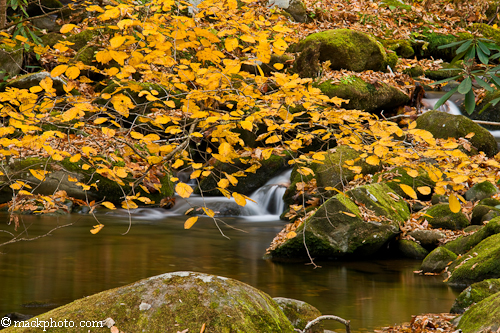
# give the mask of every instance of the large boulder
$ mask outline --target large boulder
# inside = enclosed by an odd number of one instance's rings
[[[24,323],[29,324],[34,320],[60,321],[65,320],[77,323],[81,321],[104,321],[114,323],[118,331],[131,332],[198,332],[204,326],[204,333],[239,332],[294,332],[294,328],[276,303],[270,296],[244,283],[224,277],[192,272],[174,272],[151,277],[126,286],[106,291],[80,299],[36,317]],[[18,328],[10,327],[4,332],[39,332],[41,328]],[[51,328],[50,332],[68,332],[68,328]],[[92,329],[92,332],[110,332],[108,327]],[[75,327],[71,332],[87,332],[88,328]]]
[[[432,133],[435,138],[441,138],[445,139],[450,138],[462,138],[471,133],[476,134],[471,138],[469,140],[474,147],[480,151],[483,151],[488,157],[492,157],[499,152],[496,140],[491,133],[468,118],[464,116],[458,116],[438,111],[429,111],[420,116],[417,120],[417,128],[426,130]]]
[[[439,273],[443,271],[451,262],[457,258],[457,255],[443,247],[438,247],[428,254],[423,261],[421,266],[421,270],[425,273]]]
[[[366,70],[385,71],[388,63],[388,57],[382,45],[373,37],[365,33],[353,30],[345,29],[336,29],[311,34],[297,45],[295,51],[300,53],[294,64],[294,69],[303,77],[316,77],[319,72],[323,62],[330,61],[330,68],[334,70],[346,69],[360,72]]]
[[[500,292],[500,279],[488,279],[471,285],[461,292],[454,302],[450,311],[450,313],[456,313],[460,314],[464,312],[472,305],[479,302],[488,297],[499,292]]]
[[[296,229],[297,236],[288,240],[269,252],[270,258],[276,260],[296,260],[304,258],[308,258],[308,254],[315,258],[365,257],[372,256],[385,244],[399,233],[399,224],[403,223],[409,216],[408,206],[402,198],[396,199],[397,195],[390,196],[391,189],[382,183],[360,186],[343,194],[339,194],[326,201],[312,216]],[[359,209],[358,204],[362,207],[363,212]],[[304,243],[307,247],[307,253]]]
[[[500,216],[489,221],[486,225],[470,235],[462,236],[458,238],[443,245],[446,248],[456,254],[463,254],[467,252],[477,245],[482,241],[492,235],[500,233]]]
[[[451,275],[447,281],[450,286],[463,287],[467,286],[473,283],[492,278],[500,278],[500,234],[495,234],[495,235],[488,237],[461,257],[456,259],[450,266]]]
[[[417,177],[413,177],[408,174],[409,169],[404,167],[398,166],[382,172],[378,173],[373,176],[373,181],[376,182],[385,181],[388,186],[399,195],[403,197],[409,198],[409,196],[401,189],[400,185],[402,184],[407,185],[413,188],[417,194],[418,198],[421,200],[429,199],[427,195],[422,195],[417,189],[418,187],[422,187],[426,186],[432,188],[435,186],[435,182],[430,178],[427,171],[420,167],[417,169],[418,173]]]
[[[492,196],[497,193],[498,193],[498,188],[490,182],[488,181],[484,181],[480,183],[477,183],[470,188],[465,194],[466,200],[469,201],[476,201],[491,197]]]
[[[350,77],[352,78],[344,82],[332,83],[329,81],[324,82],[317,87],[330,98],[337,97],[348,100],[349,103],[341,105],[347,109],[352,109],[361,110],[372,113],[394,109],[409,102],[409,96],[400,90],[383,82],[369,83],[357,77]]]
[[[497,332],[500,327],[500,292],[499,292],[488,297],[476,304],[470,307],[461,318],[457,328],[461,330],[465,333],[493,332]]]

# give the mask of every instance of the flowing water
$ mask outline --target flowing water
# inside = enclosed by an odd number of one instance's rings
[[[52,235],[32,242],[21,242],[0,248],[0,316],[9,312],[38,314],[80,298],[108,289],[125,285],[147,277],[164,273],[184,270],[201,272],[229,277],[245,282],[275,297],[288,297],[305,301],[315,306],[324,314],[332,314],[351,320],[353,331],[360,332],[411,320],[411,315],[430,312],[448,312],[456,296],[442,281],[441,277],[415,275],[413,271],[419,269],[420,261],[398,260],[376,260],[361,262],[317,262],[321,269],[299,263],[277,263],[261,258],[271,241],[285,223],[277,218],[283,207],[280,199],[285,188],[280,184],[288,179],[283,176],[272,180],[261,190],[251,196],[258,203],[244,212],[244,216],[220,218],[216,227],[213,220],[203,216],[190,230],[183,230],[184,216],[179,216],[189,205],[179,201],[173,210],[137,209],[132,216],[132,226],[128,234],[122,235],[129,228],[129,215],[122,211],[98,212],[97,217],[105,226],[98,234],[92,235],[89,231],[96,222],[92,216],[75,214],[67,216],[22,216],[21,228],[27,227],[30,238],[44,233],[56,226],[71,223],[75,225],[54,231]],[[328,323],[327,328],[341,331],[343,327],[337,323]],[[0,244],[8,239],[6,234],[0,232]],[[203,198],[195,198],[191,205],[199,205]],[[205,199],[215,204],[224,198]],[[7,221],[7,215],[0,212],[0,221]],[[13,226],[4,225],[2,229],[11,230]]]

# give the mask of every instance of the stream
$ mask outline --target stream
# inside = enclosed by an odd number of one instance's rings
[[[124,210],[97,212],[97,219],[106,226],[94,236],[89,231],[96,222],[92,216],[76,214],[65,216],[44,216],[22,215],[21,226],[27,226],[30,238],[44,233],[56,226],[71,223],[75,225],[54,231],[52,235],[32,242],[21,242],[0,248],[0,315],[12,312],[36,315],[85,296],[131,283],[144,278],[168,272],[187,270],[219,275],[243,281],[275,297],[295,298],[312,304],[324,314],[333,314],[350,320],[354,332],[371,331],[376,328],[409,321],[415,314],[448,312],[457,295],[442,282],[441,276],[420,276],[412,272],[419,269],[420,261],[404,260],[378,260],[351,262],[316,262],[321,268],[299,263],[277,263],[261,258],[273,238],[286,224],[278,218],[283,187],[278,177],[251,196],[259,202],[246,208],[246,216],[220,218],[219,227],[229,239],[223,236],[212,219],[202,217],[189,231],[182,228],[186,217],[179,215],[187,203],[178,202],[172,211],[160,209],[137,209],[132,216],[132,226],[128,234],[122,235],[129,227],[129,216]],[[218,206],[223,198],[204,198],[207,205]],[[325,328],[342,331],[343,325],[329,321]],[[193,199],[195,206],[204,200],[199,197]],[[0,234],[0,242],[7,240],[6,236]],[[3,220],[8,218],[7,213],[0,213]]]

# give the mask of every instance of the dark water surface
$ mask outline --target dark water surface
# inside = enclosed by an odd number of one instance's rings
[[[154,220],[143,219],[135,221],[128,235],[120,235],[128,229],[128,218],[106,215],[97,215],[105,227],[98,234],[92,235],[89,231],[96,223],[91,216],[73,214],[69,216],[23,216],[23,224],[29,227],[29,235],[33,237],[58,225],[75,222],[73,226],[55,231],[52,236],[29,242],[21,242],[0,248],[0,316],[9,312],[38,314],[76,299],[108,289],[125,285],[144,278],[168,272],[186,270],[220,275],[243,281],[275,297],[288,297],[305,301],[315,306],[324,314],[332,314],[351,320],[353,331],[364,331],[411,320],[411,315],[430,312],[448,312],[456,296],[442,281],[442,277],[418,276],[413,273],[420,265],[420,261],[396,260],[360,262],[317,262],[323,267],[314,269],[309,265],[275,263],[261,258],[265,250],[284,223],[280,221],[250,221],[228,217],[225,222],[246,232],[237,231],[221,225],[222,230],[230,239],[223,238],[211,220],[202,218],[189,230],[183,230],[184,217],[166,217]],[[5,224],[8,215],[0,215],[1,229],[12,231],[13,227]],[[329,329],[341,330],[342,324],[328,324]],[[32,307],[33,302],[43,303],[48,307]],[[0,233],[0,244],[7,240],[5,234]]]

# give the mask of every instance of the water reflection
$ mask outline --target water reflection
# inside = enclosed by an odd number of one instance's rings
[[[220,275],[237,279],[260,289],[273,296],[296,298],[310,303],[326,314],[334,314],[351,320],[354,331],[368,330],[410,320],[412,314],[427,312],[447,312],[456,296],[442,282],[441,277],[415,276],[412,272],[420,263],[409,261],[381,261],[348,263],[340,262],[320,262],[322,268],[314,269],[309,265],[270,262],[262,259],[262,255],[272,239],[284,223],[280,221],[252,222],[230,218],[224,221],[247,232],[242,232],[221,226],[229,240],[221,236],[211,220],[202,218],[191,230],[183,230],[183,217],[170,217],[157,221],[142,220],[134,223],[129,234],[122,236],[128,226],[128,220],[104,215],[99,220],[107,226],[95,236],[88,232],[95,223],[91,216],[72,215],[68,217],[46,217],[24,216],[24,224],[32,224],[29,230],[31,236],[44,232],[59,224],[76,222],[75,226],[58,230],[50,237],[31,242],[19,243],[0,249],[0,314],[15,312],[38,314],[49,308],[28,307],[22,305],[34,301],[47,303],[50,308],[104,290],[130,283],[143,278],[171,271],[188,270]],[[343,325],[331,323],[328,328],[340,329]]]

